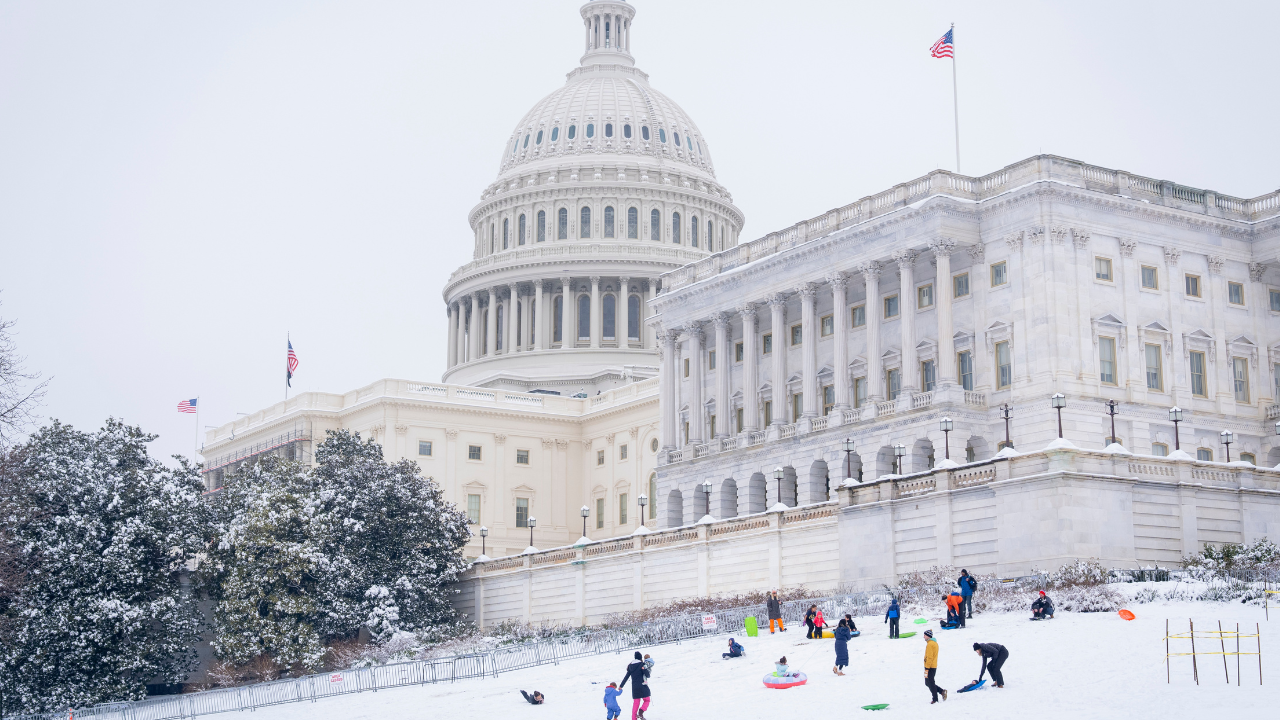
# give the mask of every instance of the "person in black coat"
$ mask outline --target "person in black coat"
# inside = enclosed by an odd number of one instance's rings
[[[808,628],[806,636],[806,639],[814,639],[822,637],[820,629],[815,636],[815,620],[817,612],[817,605],[811,605],[804,618],[804,622]]]
[[[976,643],[972,644],[974,650],[982,659],[982,668],[978,679],[975,683],[981,680],[984,673],[989,672],[997,688],[1004,688],[1004,683],[1001,668],[1009,656],[1009,652],[1003,645],[992,643]]]
[[[847,642],[851,637],[851,633],[845,620],[841,619],[838,626],[834,632],[834,645],[836,656],[833,671],[836,675],[843,676],[843,668],[849,665],[849,660]]]
[[[633,720],[645,720],[644,711],[648,709],[650,702],[650,690],[647,684],[647,679],[650,673],[645,668],[642,654],[638,650],[634,654],[634,661],[628,665],[625,677],[619,685],[619,690],[623,689],[629,680],[632,682],[633,712],[632,716]]]
[[[531,694],[521,689],[521,692],[525,699],[531,704],[537,705],[541,704],[545,701],[545,697],[543,694],[536,690]]]
[[[1033,614],[1032,620],[1040,620],[1054,617],[1054,606],[1051,600],[1044,591],[1040,591],[1038,599],[1034,601],[1031,607]]]

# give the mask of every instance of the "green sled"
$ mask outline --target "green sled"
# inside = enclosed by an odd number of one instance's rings
[[[746,632],[748,637],[758,637],[758,626],[756,618],[753,616],[747,616],[744,621]]]
[[[899,635],[899,639],[912,637],[916,635],[916,632],[908,632],[906,633],[902,633]]]
[[[924,618],[919,618],[912,621],[916,624],[925,624],[929,622],[928,619]]]
[[[887,703],[882,703],[880,704],[873,704],[864,706],[860,709],[869,710],[881,710],[886,709],[890,705]]]

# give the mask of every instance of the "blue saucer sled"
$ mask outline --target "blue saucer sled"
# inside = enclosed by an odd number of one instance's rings
[[[960,689],[956,692],[964,693],[979,689],[985,685],[986,678],[975,683],[971,683]]]

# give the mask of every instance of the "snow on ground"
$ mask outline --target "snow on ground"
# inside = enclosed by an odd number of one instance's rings
[[[1060,612],[1053,621],[1032,622],[1023,614],[979,614],[962,630],[938,630],[936,619],[922,626],[905,617],[901,632],[918,631],[916,637],[890,640],[881,618],[856,618],[862,636],[849,641],[851,664],[844,677],[833,676],[833,640],[806,641],[803,626],[756,638],[734,635],[747,649],[747,657],[722,661],[727,635],[643,649],[655,657],[650,720],[717,717],[778,719],[861,715],[863,704],[890,703],[886,713],[902,716],[1063,719],[1116,718],[1162,718],[1267,717],[1274,711],[1280,680],[1280,613],[1269,628],[1261,608],[1236,603],[1160,602],[1129,607],[1138,617],[1129,623],[1113,613],[1081,614]],[[620,682],[632,657],[629,653],[585,658],[503,674],[498,677],[379,691],[257,709],[254,720],[332,720],[438,718],[604,718],[603,693],[608,681]],[[1222,655],[1198,656],[1200,686],[1194,684],[1190,658],[1174,658],[1172,684],[1166,684],[1164,631],[1166,617],[1176,633],[1194,619],[1198,631],[1240,625],[1242,634],[1261,622],[1264,654],[1262,668],[1264,685],[1260,688],[1256,656],[1241,657],[1242,685],[1236,686],[1236,658],[1229,657],[1230,686],[1224,680]],[[966,695],[953,692],[977,676],[981,662],[971,648],[973,642],[999,642],[1009,648],[1004,690],[988,687]],[[933,628],[940,645],[938,683],[951,692],[950,699],[932,707],[923,680],[924,628]],[[808,685],[783,691],[764,688],[761,679],[785,653],[793,669],[808,673]],[[518,693],[520,689],[544,692],[546,705],[529,706]],[[624,718],[630,718],[630,686],[624,690]],[[1253,650],[1254,639],[1242,640],[1242,650]],[[1206,646],[1197,639],[1197,652],[1220,650]]]

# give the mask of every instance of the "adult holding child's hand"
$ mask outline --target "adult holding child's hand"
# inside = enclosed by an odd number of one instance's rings
[[[620,691],[630,681],[632,685],[633,711],[632,720],[645,720],[644,711],[648,709],[650,702],[650,690],[647,682],[650,672],[646,667],[642,654],[637,650],[634,654],[634,661],[627,666],[626,675],[618,687]]]

